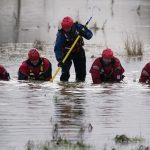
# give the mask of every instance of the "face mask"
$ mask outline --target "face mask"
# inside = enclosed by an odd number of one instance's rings
[[[31,63],[35,66],[38,64],[39,60],[34,60],[36,61],[31,61]]]
[[[107,59],[103,58],[103,63],[105,66],[109,66],[111,63],[111,59]]]

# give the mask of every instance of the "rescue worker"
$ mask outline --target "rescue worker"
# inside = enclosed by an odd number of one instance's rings
[[[123,72],[124,74],[124,69],[121,64],[118,58],[114,57],[113,52],[111,49],[107,48],[108,49],[104,49],[102,53],[102,57],[100,57],[96,58],[96,59],[92,65],[90,71],[92,78],[94,84],[98,84],[104,82],[117,82],[121,81],[124,77]]]
[[[68,81],[70,76],[70,70],[73,60],[76,76],[76,81],[85,81],[86,73],[86,60],[85,51],[83,47],[84,45],[83,37],[88,40],[92,38],[93,34],[92,33],[88,28],[77,22],[74,23],[72,18],[68,16],[66,17],[64,17],[61,23],[61,27],[63,27],[59,30],[58,31],[56,41],[54,49],[55,55],[58,62],[58,67],[59,65],[62,69],[62,73],[60,79],[62,81]],[[71,53],[64,64],[62,62],[63,59],[73,44],[76,39],[78,35],[79,33],[81,36]]]
[[[142,70],[141,75],[139,81],[139,82],[144,83],[150,83],[150,62],[146,64]]]
[[[18,80],[29,80],[27,79],[36,80],[40,80],[47,81],[51,79],[52,75],[52,69],[51,64],[48,59],[41,57],[40,56],[40,55],[37,49],[33,48],[29,50],[28,55],[28,59],[23,62],[20,67],[18,73]]]
[[[5,80],[6,81],[10,80],[10,78],[9,74],[4,67],[5,66],[0,65],[0,80]]]

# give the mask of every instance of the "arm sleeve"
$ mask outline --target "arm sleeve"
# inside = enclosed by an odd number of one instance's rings
[[[25,63],[22,63],[22,64],[19,69],[18,72],[18,80],[28,80],[27,66]]]
[[[146,64],[142,70],[140,77],[139,82],[144,83],[146,83],[147,79],[148,81],[150,77],[149,71],[148,71],[150,68],[150,64]]]
[[[65,39],[65,37],[58,31],[55,44],[54,48],[55,56],[58,62],[59,61],[62,59],[62,49]]]
[[[25,75],[19,71],[18,72],[18,80],[28,80],[28,76]]]
[[[115,58],[114,70],[113,77],[115,81],[120,81],[124,78],[123,74],[125,71],[121,64],[119,59]]]
[[[52,69],[50,61],[49,63],[48,67],[49,66],[45,73],[44,72],[45,81],[49,81],[52,77]]]
[[[0,79],[3,80],[9,80],[10,78],[9,74],[6,70],[1,64],[0,66]]]
[[[95,60],[91,67],[90,71],[92,79],[94,84],[98,84],[102,82],[100,76],[100,68],[98,64],[97,60]]]
[[[48,59],[44,59],[44,73],[40,76],[43,76],[45,81],[49,81],[51,79],[52,75],[52,66],[49,60]]]
[[[93,34],[91,30],[90,30],[86,27],[81,24],[78,24],[77,22],[77,29],[80,34],[81,30],[82,30],[82,35],[84,38],[88,40],[92,38]]]

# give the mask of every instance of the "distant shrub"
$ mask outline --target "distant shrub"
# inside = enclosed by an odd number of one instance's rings
[[[127,37],[124,43],[125,47],[125,49],[127,53],[128,56],[142,56],[144,51],[143,44],[143,43],[139,38],[131,37],[127,36]]]
[[[36,40],[35,40],[33,44],[33,47],[39,50],[44,50],[45,46],[45,42],[44,41]]]
[[[114,139],[116,143],[125,144],[133,143],[140,142],[144,141],[145,140],[141,137],[135,137],[131,138],[127,136],[124,134],[120,135],[116,135]]]

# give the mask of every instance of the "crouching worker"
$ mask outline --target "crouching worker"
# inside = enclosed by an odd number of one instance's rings
[[[9,74],[6,70],[1,64],[0,66],[0,80],[3,80],[8,81],[10,78]]]
[[[90,71],[92,78],[94,84],[98,84],[104,82],[120,82],[124,77],[123,72],[124,74],[124,69],[121,64],[118,58],[117,58],[113,56],[113,52],[112,50],[107,48],[108,49],[103,50],[102,55],[102,57],[98,57],[94,62],[91,67]]]
[[[27,79],[36,80],[41,80],[46,81],[50,80],[52,75],[52,71],[51,64],[48,59],[41,57],[40,56],[40,55],[37,49],[33,48],[29,50],[28,55],[28,59],[23,62],[20,67],[18,73],[18,80],[29,80]]]
[[[150,84],[150,62],[146,64],[142,70],[141,75],[139,81],[139,82],[144,83],[146,83]]]

